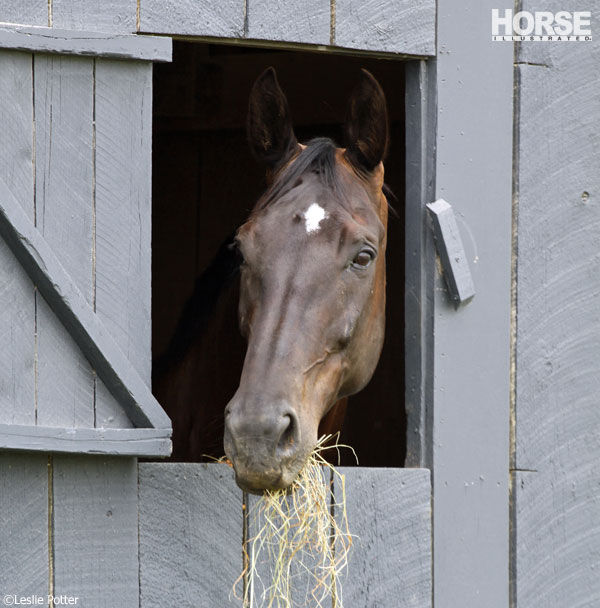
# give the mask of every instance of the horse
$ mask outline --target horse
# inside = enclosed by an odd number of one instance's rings
[[[246,132],[252,153],[266,168],[269,185],[235,236],[234,245],[240,257],[239,327],[248,344],[238,388],[225,409],[224,449],[235,470],[236,482],[242,490],[252,493],[289,488],[317,443],[320,430],[338,425],[344,411],[346,398],[362,389],[372,377],[382,349],[385,324],[385,259],[388,205],[384,190],[384,159],[388,143],[388,117],[384,93],[375,78],[364,69],[349,100],[344,130],[345,148],[339,148],[331,139],[317,138],[301,145],[294,134],[289,106],[272,67],[258,76],[250,95]]]

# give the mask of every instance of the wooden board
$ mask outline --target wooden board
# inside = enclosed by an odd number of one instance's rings
[[[232,468],[223,464],[139,463],[140,584],[142,608],[149,608],[156,605],[156,598],[168,597],[171,604],[185,608],[210,608],[242,605],[232,594],[233,584],[242,571],[242,494],[235,484]]]
[[[139,0],[139,6],[140,22],[139,31],[147,33],[163,33],[183,35],[204,36],[232,38],[240,38],[244,36],[244,31],[246,4],[244,0],[223,0],[217,3],[193,0]]]
[[[0,0],[0,22],[5,23],[22,24],[38,26],[47,26],[49,19],[49,0],[31,0],[15,2],[15,0]]]
[[[97,315],[143,380],[150,386],[151,372],[151,184],[152,66],[146,63],[97,59],[95,73],[95,92],[96,96],[95,117],[96,132],[95,141],[95,304]],[[103,383],[97,385],[96,413],[98,426],[113,427],[128,427],[132,424]]]
[[[34,286],[4,241],[0,237],[0,423],[35,424],[35,348],[34,343],[35,321]],[[0,172],[9,188],[14,191],[17,202],[29,217],[33,219],[33,194],[32,55],[3,50],[0,54],[0,130],[1,135],[0,154]]]
[[[248,12],[246,37],[251,38],[315,44],[330,44],[330,20],[331,4],[329,0],[312,0],[300,3],[292,2],[285,0],[270,0],[250,4]]]
[[[435,29],[436,7],[435,0],[367,0],[334,0],[335,28],[335,42],[337,46],[356,49],[426,56],[435,54],[436,42]]]
[[[104,458],[97,456],[72,456],[54,455],[53,460],[53,507],[54,594],[81,598],[79,603],[93,608],[121,606],[137,606],[139,601],[138,564],[137,461],[133,458]]]
[[[8,449],[22,451],[37,451],[69,453],[150,456],[169,456],[171,451],[170,429],[126,428],[69,428],[34,426],[14,424],[0,424],[0,449]]]
[[[433,376],[433,433],[429,440],[432,447],[434,546],[434,605],[438,608],[505,608],[508,604],[509,506],[508,473],[509,447],[511,244],[512,196],[512,140],[513,46],[490,42],[490,11],[499,3],[489,0],[477,3],[477,10],[458,9],[452,0],[437,0],[438,56],[435,67],[437,95],[437,130],[435,144],[435,198],[443,198],[453,206],[478,294],[468,305],[455,312],[435,264],[427,269],[435,278],[433,326],[433,362],[427,372]]]
[[[98,56],[127,59],[137,59],[151,61],[171,61],[171,40],[166,38],[87,31],[66,30],[44,27],[12,26],[0,23],[0,48],[59,54]]]
[[[136,0],[113,0],[109,2],[96,2],[88,0],[74,2],[73,0],[48,0],[51,4],[52,18],[52,26],[56,28],[86,31],[96,31],[108,33],[134,33],[136,29],[136,20],[137,4]]]
[[[36,226],[89,304],[93,301],[92,266],[93,139],[93,59],[43,55],[36,55],[34,63],[34,83],[36,150],[36,166],[35,214]],[[38,348],[37,417],[39,424],[47,426],[94,426],[94,384],[91,366],[43,298],[37,297],[37,344]]]
[[[516,105],[518,132],[516,155],[515,213],[518,254],[515,272],[516,302],[516,354],[513,474],[512,594],[517,606],[537,605],[557,608],[564,606],[594,606],[600,604],[600,517],[598,456],[600,452],[600,430],[598,352],[600,341],[600,258],[598,245],[600,233],[598,119],[600,111],[600,93],[594,84],[600,77],[600,50],[597,43],[579,42],[566,45],[555,43],[519,45],[516,72],[519,85]],[[592,3],[524,2],[523,10],[594,10]]]
[[[49,589],[49,571],[48,548],[49,539],[48,518],[48,458],[46,454],[28,455],[14,455],[0,452],[0,512],[2,513],[0,563],[0,593],[4,596],[28,597],[32,595],[46,597]]]
[[[379,469],[351,467],[341,467],[340,471],[345,477],[348,524],[351,533],[355,536],[346,577],[342,579],[344,605],[354,608],[369,608],[373,606],[428,608],[432,606],[432,575],[431,494],[430,471],[422,469]],[[339,481],[336,485],[336,501],[340,502],[341,491]]]

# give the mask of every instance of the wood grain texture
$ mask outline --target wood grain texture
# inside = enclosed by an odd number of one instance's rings
[[[0,48],[59,54],[98,56],[126,59],[136,59],[150,61],[171,61],[172,41],[167,38],[133,35],[111,34],[89,31],[82,32],[73,30],[65,30],[43,27],[9,26],[1,23],[0,32]]]
[[[335,0],[335,44],[340,47],[414,55],[430,56],[435,54],[435,26],[436,4],[434,0],[403,0],[399,1],[387,0]]]
[[[513,529],[513,539],[516,545],[516,558],[514,576],[515,605],[519,608],[542,606],[550,608],[577,607],[594,607],[600,605],[600,586],[598,571],[600,560],[600,481],[597,473],[598,447],[597,443],[589,446],[590,456],[585,463],[580,461],[572,468],[556,466],[539,472],[517,471],[513,473],[513,498],[515,502]]]
[[[146,63],[103,60],[98,59],[96,64],[96,313],[124,353],[146,383],[150,385],[151,367],[151,242],[152,88],[152,66]]]
[[[169,456],[171,449],[170,435],[170,429],[112,428],[66,428],[8,424],[0,424],[0,449],[69,453],[150,456]]]
[[[600,601],[600,517],[598,456],[600,452],[600,428],[598,359],[600,340],[600,257],[598,236],[600,229],[599,129],[600,93],[596,84],[600,76],[600,44],[585,43],[543,44],[544,49],[520,47],[517,72],[520,85],[518,103],[518,228],[515,459],[513,494],[513,591],[517,606],[596,606]],[[524,2],[525,10],[591,10],[591,2],[580,4],[551,2],[541,7],[537,3]]]
[[[139,606],[138,566],[137,461],[133,458],[104,458],[97,456],[76,456],[56,455],[53,459],[53,532],[54,554],[54,593],[80,597],[82,604],[93,608],[121,606]]]
[[[48,555],[48,475],[47,471],[48,459],[45,454],[29,455],[0,453],[0,512],[2,516],[0,527],[1,544],[0,557],[0,593],[27,597],[31,595],[46,596],[49,588]]]
[[[330,0],[310,0],[302,3],[290,2],[286,0],[268,0],[268,1],[248,3],[248,25],[246,37],[250,38],[314,44],[330,44]]]
[[[93,59],[46,55],[36,55],[34,63],[35,92],[36,174],[36,227],[89,304],[93,299],[92,273],[93,131]],[[45,426],[94,426],[94,403],[92,370],[88,362],[43,298],[37,297],[38,366],[37,395],[38,423]]]
[[[242,605],[231,593],[233,584],[242,569],[242,493],[236,486],[232,469],[223,464],[139,463],[140,584],[142,608],[155,606],[158,598],[168,598],[170,604],[187,608],[210,608]]]
[[[52,24],[55,28],[85,31],[96,31],[108,33],[136,33],[136,18],[137,4],[136,0],[113,0],[109,2],[95,2],[91,0],[52,0]]]
[[[382,606],[430,608],[432,604],[432,587],[431,494],[430,471],[421,469],[379,469],[341,467],[340,471],[345,475],[347,510],[350,532],[355,536],[347,576],[342,580],[344,604],[356,608]],[[340,489],[336,483],[336,500],[340,501]]]
[[[21,209],[0,177],[0,234],[6,241],[53,310],[67,328],[88,359],[135,424],[140,427],[171,428],[170,420],[150,392],[147,386],[127,360],[85,300],[48,245]]]
[[[591,42],[547,43],[540,44],[528,43],[516,43],[517,62],[565,69],[569,65],[577,65],[577,57],[584,58],[586,64],[590,59],[590,54],[595,55],[598,42]],[[532,12],[539,11],[549,11],[555,14],[560,11],[591,11],[591,26],[592,34],[597,34],[595,20],[597,4],[594,0],[547,0],[543,3],[538,0],[520,0],[520,10]],[[581,65],[581,73],[585,75],[583,79],[587,79],[587,71]]]
[[[463,241],[478,294],[470,304],[456,311],[448,301],[443,279],[434,265],[428,269],[436,279],[434,292],[433,363],[428,371],[433,377],[433,409],[432,464],[434,540],[434,605],[438,608],[505,608],[509,603],[509,519],[510,325],[512,201],[513,47],[489,41],[491,8],[499,8],[495,0],[477,2],[477,9],[448,0],[438,0],[436,77],[437,83],[437,130],[435,144],[435,197],[451,201],[461,233],[468,236]],[[506,2],[500,5],[512,8],[512,3]],[[480,32],[469,37],[464,32]]]
[[[140,31],[146,33],[158,33],[215,37],[240,38],[244,36],[244,18],[245,4],[244,0],[223,0],[217,3],[209,0],[140,0]]]
[[[96,124],[96,153],[95,206],[96,228],[95,259],[96,313],[143,380],[150,386],[151,379],[151,240],[152,66],[147,63],[97,59],[96,64]],[[101,380],[97,385],[96,400],[97,427],[131,427],[131,423]]]
[[[16,2],[13,0],[0,0],[0,23],[8,23],[38,26],[48,26],[48,0],[28,0],[24,2]]]
[[[0,238],[0,422],[8,423],[35,424],[34,342],[35,320],[34,286],[4,241]],[[14,192],[17,202],[29,218],[33,219],[33,130],[32,59],[31,55],[3,50],[0,54],[0,119],[0,172],[9,188]]]

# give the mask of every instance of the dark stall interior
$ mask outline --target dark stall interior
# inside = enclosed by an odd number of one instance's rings
[[[404,347],[404,70],[401,61],[250,47],[174,42],[174,63],[154,65],[153,203],[153,390],[174,423],[174,461],[201,461],[222,456],[223,410],[236,389],[246,348],[237,327],[237,286],[235,280],[221,292],[215,306],[198,320],[198,333],[185,357],[165,357],[169,345],[187,300],[192,296],[197,278],[201,276],[225,240],[242,224],[265,187],[265,173],[250,155],[244,130],[247,102],[253,81],[267,66],[274,66],[291,108],[297,137],[301,142],[316,136],[328,136],[341,145],[342,124],[347,101],[362,66],[372,72],[386,93],[390,118],[390,144],[386,167],[386,182],[397,198],[389,201],[397,214],[390,214],[387,255],[387,324],[385,345],[375,376],[363,392],[350,398],[340,442],[353,446],[362,466],[404,466],[406,436],[403,351]],[[205,293],[212,291],[215,281],[205,275]],[[353,464],[351,453],[342,451],[342,464]]]

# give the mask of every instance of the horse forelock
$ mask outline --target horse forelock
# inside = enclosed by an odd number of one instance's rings
[[[275,175],[273,182],[256,204],[251,215],[251,219],[267,208],[275,205],[291,190],[296,187],[303,176],[309,173],[315,174],[323,186],[334,194],[334,198],[340,206],[348,212],[352,212],[352,198],[348,186],[348,179],[345,180],[339,167],[340,163],[338,156],[339,149],[330,138],[314,138],[301,147],[298,152],[279,173]],[[355,170],[359,178],[366,184],[370,177]]]

